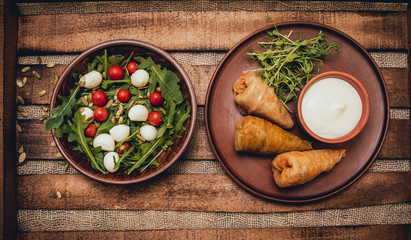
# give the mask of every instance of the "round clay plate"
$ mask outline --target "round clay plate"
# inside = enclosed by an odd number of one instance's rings
[[[259,30],[247,37],[232,48],[227,54],[216,69],[208,89],[206,103],[206,124],[207,134],[213,150],[216,156],[230,177],[241,186],[252,193],[267,199],[288,202],[303,202],[316,200],[327,197],[340,191],[350,185],[368,169],[376,157],[382,145],[387,131],[389,115],[389,106],[385,84],[376,64],[364,48],[349,36],[333,28],[319,24],[297,22],[289,23],[278,24],[277,27],[281,33],[286,34],[293,30],[292,39],[306,39],[318,36],[319,31],[324,32],[328,41],[342,44],[342,51],[336,55],[325,57],[320,72],[331,71],[338,71],[345,72],[357,78],[363,85],[368,93],[370,102],[370,114],[368,122],[362,131],[354,138],[344,143],[338,144],[328,144],[319,142],[305,134],[296,121],[296,101],[289,103],[295,125],[289,132],[313,142],[313,149],[329,149],[345,148],[347,152],[346,156],[329,172],[323,173],[313,180],[303,185],[289,188],[281,188],[277,187],[273,178],[270,166],[271,161],[276,156],[262,156],[234,151],[234,140],[237,122],[244,117],[239,111],[233,97],[233,85],[243,71],[256,69],[260,66],[258,62],[252,62],[250,57],[245,54],[251,49],[262,50],[257,43],[268,38],[266,31],[274,29],[273,25]]]

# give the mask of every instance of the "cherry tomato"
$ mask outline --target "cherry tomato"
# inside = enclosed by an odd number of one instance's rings
[[[96,132],[96,126],[94,124],[90,123],[85,129],[84,131],[84,135],[89,138],[91,138],[95,136]]]
[[[127,69],[130,74],[132,74],[137,71],[138,67],[137,63],[135,62],[130,62],[129,64],[128,62]]]
[[[129,150],[131,146],[128,142],[124,142],[120,147],[116,147],[118,148],[116,149],[118,153],[119,154],[123,154],[125,149],[127,149],[127,151]]]
[[[159,105],[163,102],[163,98],[160,91],[156,91],[151,94],[150,93],[149,100],[151,104],[156,106]]]
[[[99,106],[104,106],[107,102],[107,96],[103,91],[99,90],[95,91],[92,95],[92,101],[94,105]]]
[[[162,119],[161,115],[159,111],[152,111],[148,116],[148,121],[149,121],[151,125],[156,126],[157,126],[161,125],[162,121]]]
[[[124,103],[129,101],[131,97],[131,95],[130,91],[126,89],[124,89],[120,90],[117,94],[117,97],[119,101]]]
[[[104,122],[103,121],[107,120],[108,116],[108,111],[103,107],[98,107],[94,110],[93,115],[95,120],[100,122]]]
[[[108,73],[109,77],[113,80],[120,80],[122,79],[124,75],[124,71],[122,67],[118,65],[114,65],[109,68]]]

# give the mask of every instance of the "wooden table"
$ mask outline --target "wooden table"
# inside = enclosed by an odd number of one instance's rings
[[[410,13],[408,3],[362,2],[294,1],[290,2],[270,1],[225,1],[77,2],[73,3],[41,1],[32,4],[25,1],[14,3],[4,0],[1,5],[5,18],[1,20],[2,61],[1,68],[1,134],[1,179],[2,232],[5,238],[36,239],[160,239],[212,239],[306,238],[313,239],[357,238],[368,239],[406,239],[410,237],[411,212],[410,198],[410,83],[409,79]],[[294,21],[306,21],[322,23],[338,29],[351,36],[367,49],[378,64],[385,79],[390,101],[390,125],[383,147],[369,171],[347,189],[327,199],[303,204],[286,204],[264,200],[245,191],[226,175],[211,150],[206,134],[204,119],[205,96],[210,79],[220,60],[233,45],[252,32],[269,24],[268,16],[275,22]],[[65,163],[53,145],[50,133],[44,131],[43,121],[39,120],[45,113],[41,107],[48,105],[54,85],[54,74],[60,74],[70,61],[81,52],[94,45],[111,39],[135,39],[149,42],[170,52],[184,67],[194,85],[199,105],[195,135],[183,157],[166,173],[152,181],[128,186],[107,185],[88,179],[70,167],[65,171]],[[16,167],[21,145],[27,155],[25,162]],[[15,86],[15,79],[22,79],[28,77],[26,85],[21,88]],[[29,115],[25,118],[19,110],[15,116],[16,105]],[[14,102],[16,95],[24,98],[24,104]],[[32,76],[33,69],[41,75],[41,80]],[[24,73],[20,70],[30,65],[31,71]],[[22,131],[15,133],[16,120]],[[52,68],[45,66],[51,62],[58,64]],[[47,90],[46,96],[39,97],[38,93]]]

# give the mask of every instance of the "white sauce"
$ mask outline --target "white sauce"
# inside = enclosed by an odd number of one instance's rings
[[[362,114],[362,103],[359,95],[355,89],[350,84],[343,80],[336,78],[325,78],[315,83],[308,88],[302,100],[301,110],[303,119],[310,130],[321,137],[329,139],[335,139],[343,136],[351,132],[357,126]]]

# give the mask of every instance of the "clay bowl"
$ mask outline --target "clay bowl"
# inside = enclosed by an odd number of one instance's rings
[[[366,124],[369,116],[370,111],[369,100],[368,95],[365,89],[359,80],[352,76],[346,73],[337,71],[328,71],[320,74],[311,79],[304,87],[299,97],[298,104],[298,121],[303,130],[316,139],[322,142],[329,143],[342,143],[347,141],[353,138],[360,133]],[[317,135],[314,130],[310,128],[306,121],[304,120],[304,116],[302,112],[303,104],[303,100],[307,92],[313,85],[327,78],[336,78],[344,81],[351,85],[357,92],[360,98],[362,106],[362,111],[361,116],[357,124],[351,131],[344,135],[336,138],[328,138],[321,136]]]
[[[152,178],[163,172],[178,160],[186,148],[192,136],[195,125],[197,110],[195,92],[187,74],[181,66],[173,57],[163,50],[157,47],[145,42],[130,40],[116,40],[105,42],[97,45],[83,52],[70,63],[61,75],[53,92],[50,108],[56,107],[60,102],[57,96],[62,95],[66,96],[69,95],[69,90],[75,88],[75,83],[72,77],[72,73],[82,73],[87,72],[87,63],[93,60],[96,55],[103,55],[106,48],[108,55],[119,54],[124,54],[128,55],[134,51],[134,56],[151,57],[155,63],[160,65],[175,73],[180,79],[180,86],[183,97],[186,97],[191,105],[191,118],[186,121],[185,126],[186,130],[183,134],[181,139],[175,140],[173,145],[166,150],[158,159],[160,166],[156,167],[150,167],[141,173],[137,170],[129,175],[123,172],[110,173],[104,174],[92,168],[90,163],[85,156],[73,150],[74,145],[69,143],[65,137],[61,139],[54,137],[54,128],[52,131],[53,137],[58,149],[71,166],[81,173],[90,178],[101,182],[113,184],[129,184],[144,181]]]

